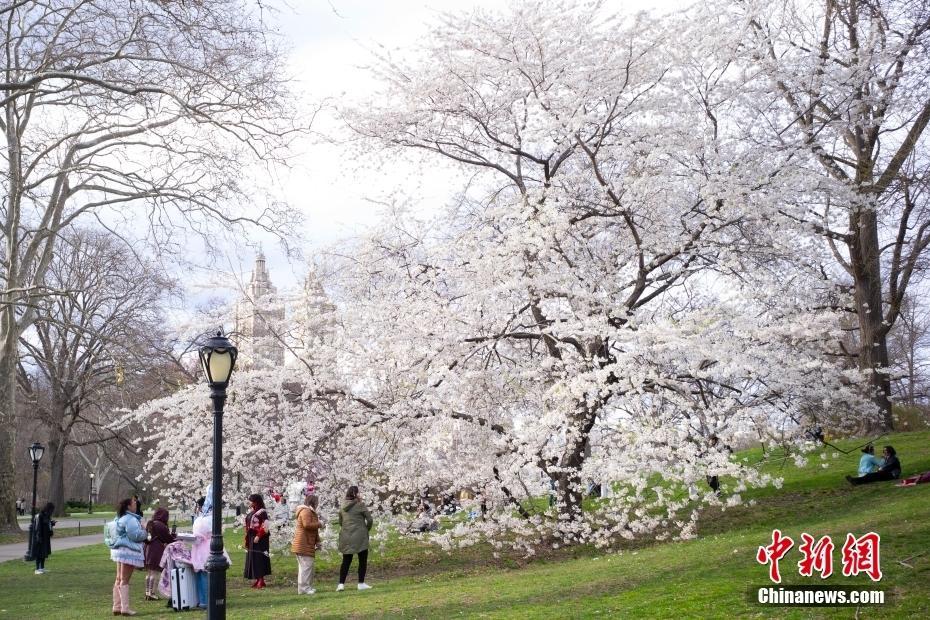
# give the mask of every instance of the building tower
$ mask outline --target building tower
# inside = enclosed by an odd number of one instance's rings
[[[285,312],[283,305],[277,295],[277,289],[271,282],[263,252],[259,249],[251,276],[243,296],[236,305],[236,329],[240,354],[239,363],[243,369],[281,366],[284,362]]]
[[[308,267],[308,272],[304,280],[300,307],[296,312],[294,318],[297,340],[294,347],[294,352],[306,361],[317,357],[319,347],[331,344],[334,329],[335,307],[324,290],[317,275],[315,267],[311,261]]]

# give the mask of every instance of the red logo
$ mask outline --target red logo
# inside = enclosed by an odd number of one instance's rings
[[[867,574],[872,581],[879,581],[882,577],[880,566],[880,537],[878,533],[870,532],[857,539],[852,533],[848,533],[842,549],[842,575],[847,576],[857,575],[861,572]]]
[[[870,532],[858,538],[853,533],[848,533],[842,548],[842,575],[848,577],[864,573],[868,575],[872,581],[879,581],[882,577],[880,566],[880,535],[874,532]],[[824,536],[818,539],[807,533],[802,533],[798,550],[803,558],[797,562],[798,571],[801,576],[812,577],[816,571],[823,580],[833,575],[833,553],[835,546],[830,536]],[[794,545],[793,539],[785,535],[778,529],[773,529],[771,544],[758,547],[756,558],[758,563],[769,566],[769,577],[772,582],[781,583],[779,561],[784,558]]]
[[[779,568],[779,562],[794,545],[794,541],[789,537],[783,537],[779,529],[775,529],[772,533],[772,543],[767,546],[759,546],[757,553],[757,560],[761,565],[769,564],[769,571],[770,579],[775,583],[780,583],[781,579]]]
[[[798,547],[804,558],[798,562],[800,575],[810,577],[816,570],[822,579],[828,578],[833,572],[833,556],[834,544],[829,536],[824,536],[815,542],[814,537],[806,533],[801,533],[802,544]]]

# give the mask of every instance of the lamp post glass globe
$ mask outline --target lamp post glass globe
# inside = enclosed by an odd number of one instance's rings
[[[32,461],[34,465],[38,466],[37,465],[44,455],[45,447],[36,442],[30,446],[28,450]]]
[[[235,364],[237,353],[237,349],[219,330],[216,335],[209,338],[199,350],[199,356],[208,384],[215,388],[226,387]]]

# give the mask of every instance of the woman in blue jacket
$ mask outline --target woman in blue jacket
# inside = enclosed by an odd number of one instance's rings
[[[862,448],[863,455],[860,459],[857,475],[860,477],[876,471],[883,465],[883,461],[874,456],[874,447],[870,444]]]
[[[121,501],[117,507],[116,530],[116,538],[111,550],[111,559],[117,563],[116,580],[113,587],[113,615],[133,616],[137,613],[130,609],[129,581],[135,568],[143,568],[144,564],[143,543],[147,537],[146,531],[141,522],[141,515],[137,514],[138,503],[134,498],[128,498]]]

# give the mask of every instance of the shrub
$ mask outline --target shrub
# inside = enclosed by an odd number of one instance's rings
[[[897,405],[892,406],[892,412],[896,431],[913,431],[930,429],[930,408],[923,406],[917,406]]]

